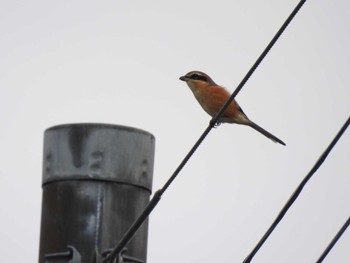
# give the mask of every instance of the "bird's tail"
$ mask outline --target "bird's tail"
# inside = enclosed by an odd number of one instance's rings
[[[285,146],[286,144],[281,140],[264,129],[255,123],[251,121],[250,122],[246,124],[251,127],[265,136],[273,141],[277,143],[279,143]]]

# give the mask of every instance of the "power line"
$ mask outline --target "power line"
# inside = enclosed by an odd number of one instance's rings
[[[333,140],[317,161],[310,171],[302,181],[282,209],[272,224],[257,244],[247,257],[245,258],[244,263],[250,262],[255,255],[262,246],[279,223],[297,198],[306,184],[322,164],[345,131],[350,123],[350,117],[349,117],[337,134]]]
[[[332,240],[320,257],[317,261],[317,263],[321,263],[325,258],[331,250],[335,244],[345,231],[350,224],[350,216],[345,223],[336,235]]]
[[[307,0],[301,0],[286,20],[273,38],[264,50],[239,84],[235,90],[227,101],[222,107],[218,113],[213,117],[209,123],[209,125],[182,161],[172,175],[164,185],[162,188],[155,192],[154,196],[152,198],[139,217],[135,221],[123,236],[117,245],[113,249],[109,255],[103,260],[103,263],[113,262],[112,261],[120,252],[127,244],[148,217],[155,207],[160,200],[162,195],[167,189],[174,180],[203,141],[218,121],[226,109],[240,91],[262,61],[277,41],[289,24],[306,1]]]
[[[282,34],[289,24],[290,23],[306,1],[307,0],[301,0],[288,17],[283,24],[276,34],[267,46],[254,64],[250,69],[243,79],[232,94],[231,96],[217,114],[211,121],[211,126],[214,126],[217,122],[223,113],[236,96],[240,91],[259,65]]]

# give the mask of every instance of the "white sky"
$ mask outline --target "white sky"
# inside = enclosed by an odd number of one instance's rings
[[[41,178],[43,133],[46,128],[62,123],[97,122],[125,125],[147,130],[156,136],[156,152],[153,190],[161,187],[206,127],[210,119],[195,100],[188,87],[177,78],[191,70],[202,70],[232,92],[298,2],[274,0],[198,1],[0,1],[0,141],[0,202],[1,212],[0,237],[3,262],[37,262],[41,211]],[[286,147],[275,144],[249,127],[225,124],[212,131],[158,205],[150,219],[148,263],[206,262],[241,262],[257,242],[300,182],[349,116],[350,73],[350,2],[346,0],[330,1],[313,1],[309,0],[236,99],[250,118],[286,142]],[[314,262],[349,216],[350,187],[350,131],[347,131],[281,223],[257,255],[254,262]],[[350,262],[350,230],[346,231],[324,262]]]

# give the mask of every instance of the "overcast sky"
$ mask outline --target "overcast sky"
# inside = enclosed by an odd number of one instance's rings
[[[160,188],[207,126],[210,118],[199,106],[188,87],[177,78],[192,70],[201,70],[232,92],[298,2],[274,0],[158,1],[3,1],[0,5],[0,200],[1,213],[0,236],[3,262],[37,262],[40,230],[43,133],[46,128],[62,123],[96,122],[124,125],[147,130],[156,137],[156,146],[153,190]],[[149,263],[210,262],[241,262],[257,242],[300,182],[349,116],[350,110],[350,1],[309,0],[237,97],[246,114],[254,121],[286,142],[286,147],[274,143],[248,127],[225,124],[213,130],[166,193],[150,218],[148,259]],[[254,262],[314,262],[349,216],[350,188],[350,131],[347,131],[281,223],[257,255]],[[350,230],[346,231],[324,262],[350,262]]]

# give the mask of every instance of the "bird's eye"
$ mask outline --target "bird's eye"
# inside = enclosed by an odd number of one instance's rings
[[[189,78],[197,80],[207,81],[206,77],[202,75],[196,74],[196,73],[190,76],[192,77]]]

